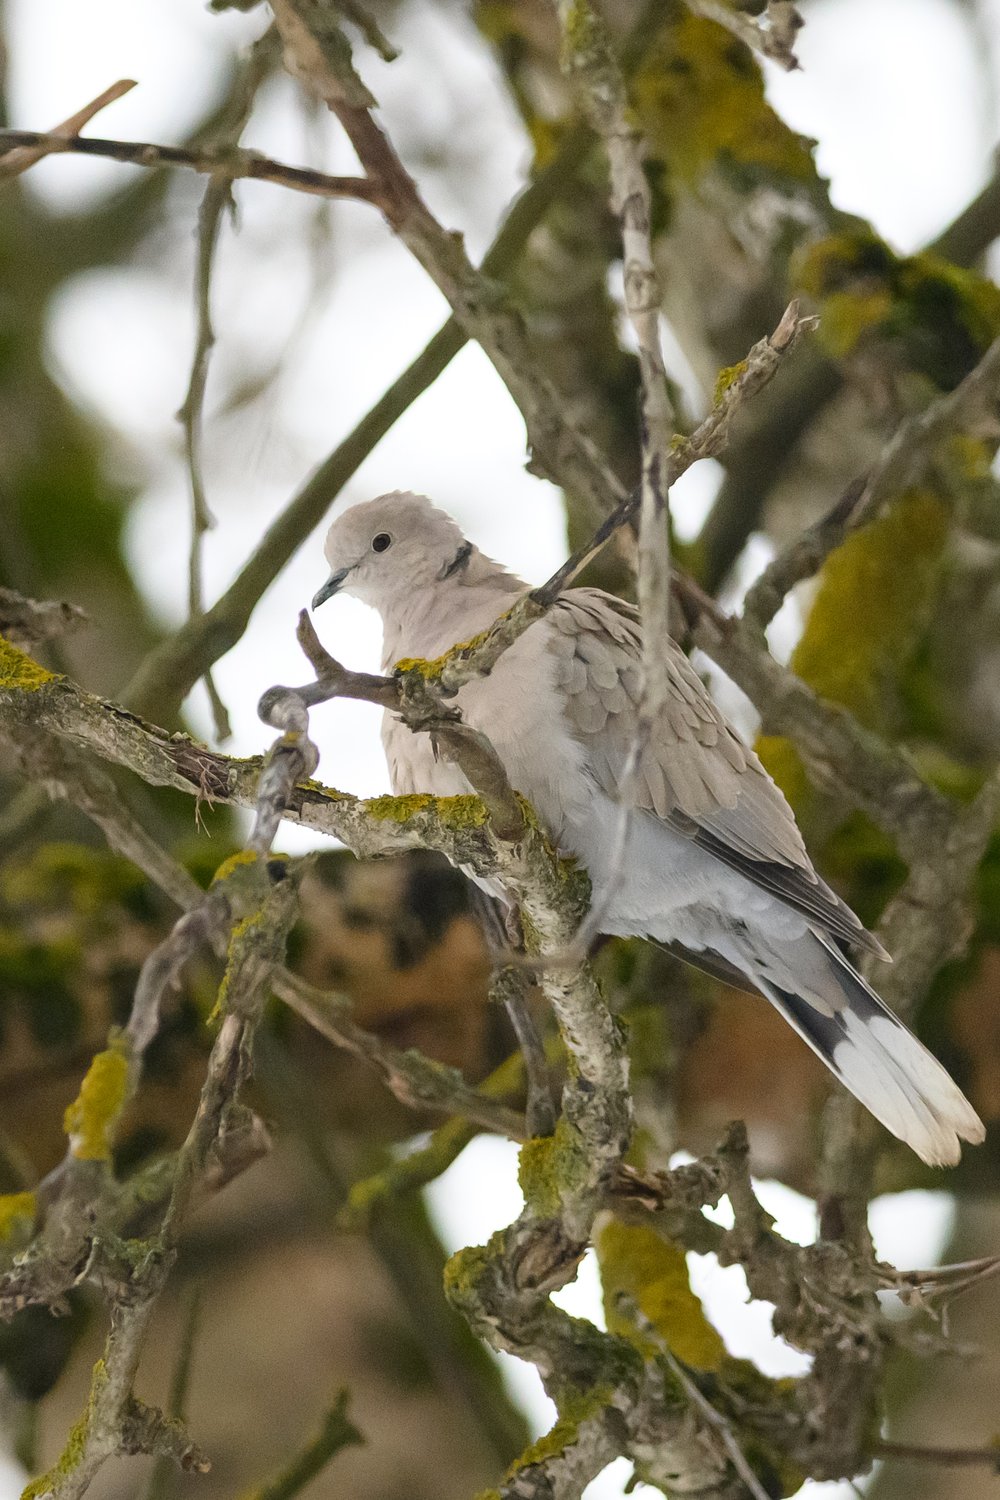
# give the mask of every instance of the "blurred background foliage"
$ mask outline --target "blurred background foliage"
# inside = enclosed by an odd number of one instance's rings
[[[723,370],[773,327],[792,294],[821,314],[820,333],[740,417],[708,504],[678,511],[678,555],[704,586],[731,602],[768,553],[827,509],[868,464],[899,421],[960,381],[1000,331],[1000,301],[987,254],[1000,229],[1000,187],[993,181],[927,245],[899,251],[862,218],[835,206],[812,145],[777,113],[756,59],[729,31],[674,0],[608,3],[648,145],[658,254],[679,410],[693,423]],[[417,1191],[395,1193],[342,1228],[351,1185],[384,1171],[426,1120],[415,1120],[356,1062],[340,1055],[275,1005],[260,1038],[255,1103],[273,1127],[275,1151],[206,1208],[190,1234],[141,1377],[152,1399],[165,1398],[192,1313],[191,1287],[202,1291],[186,1410],[215,1467],[207,1478],[156,1475],[151,1494],[233,1495],[277,1465],[317,1421],[329,1394],[346,1381],[367,1448],[346,1450],[309,1493],[458,1500],[489,1484],[526,1442],[526,1421],[489,1360],[439,1296],[444,1250]],[[199,185],[161,171],[125,173],[71,206],[36,188],[32,173],[0,186],[0,586],[83,606],[90,623],[40,648],[41,659],[99,693],[118,696],[172,623],[148,586],[155,560],[137,557],[133,517],[151,486],[168,487],[171,531],[184,532],[188,504],[167,417],[145,451],[133,428],[84,395],[53,352],[52,319],[89,276],[141,275],[179,300],[178,257],[190,283]],[[397,145],[456,223],[486,218],[478,177],[492,163],[452,69],[477,54],[506,102],[503,126],[530,177],[562,161],[560,186],[506,278],[527,320],[538,359],[626,484],[636,477],[636,366],[621,327],[616,239],[599,155],[579,148],[550,7],[539,0],[372,4],[382,30],[403,42],[391,103]],[[783,612],[776,642],[815,689],[910,751],[925,774],[955,798],[971,795],[1000,748],[1000,509],[993,463],[998,434],[978,433],[943,443],[923,487],[899,494],[881,519],[850,540]],[[174,919],[168,900],[105,845],[85,816],[22,779],[0,753],[0,1186],[10,1194],[31,1187],[63,1154],[62,1114],[109,1025],[126,1014],[140,963]],[[629,1020],[643,1160],[711,1148],[727,1119],[747,1118],[757,1171],[812,1194],[826,1074],[766,1004],[715,985],[643,945],[613,943],[597,959],[610,1000]],[[488,965],[462,877],[427,856],[367,866],[328,850],[309,874],[293,965],[315,983],[349,993],[364,1026],[483,1077],[512,1050],[505,1021],[488,996]],[[325,205],[289,209],[305,265],[296,317],[269,333],[260,285],[246,283],[256,323],[214,372],[209,411],[222,453],[263,427],[268,444],[300,463],[301,439],[268,416],[325,301],[351,280],[359,247]],[[982,868],[969,954],[940,975],[916,1022],[991,1124],[1000,1116],[1000,837]],[[262,5],[206,53],[199,117],[178,120],[176,139],[208,145],[235,139],[247,120],[254,141],[298,161],[329,147],[309,105],[287,88],[274,47],[238,54],[269,22]],[[8,1440],[30,1468],[51,1457],[77,1408],[100,1328],[83,1298],[60,1320],[32,1311],[0,1330]],[[217,971],[209,959],[186,974],[118,1144],[121,1170],[147,1169],[184,1136],[200,1086]],[[811,788],[790,746],[767,739],[759,748],[794,805],[821,869],[872,924],[905,874],[891,843],[874,825]],[[121,799],[203,884],[240,839],[232,815],[118,778]],[[983,1441],[990,1376],[901,1359],[891,1397],[902,1423],[932,1408],[938,1433]],[[997,1249],[1000,1160],[994,1137],[947,1179],[959,1199],[953,1257]],[[940,0],[978,50],[986,90],[998,42],[987,0]],[[887,1139],[877,1185],[893,1192],[940,1182]],[[230,576],[284,501],[276,494],[230,537]],[[435,65],[414,39],[431,17],[462,40]],[[129,1465],[102,1473],[95,1494],[133,1496],[147,1483]],[[581,542],[596,520],[578,496],[561,496],[569,544]],[[240,262],[225,252],[216,279],[227,308],[241,298]],[[862,52],[877,0],[838,13]],[[592,569],[592,581],[627,591],[628,568],[612,553]],[[971,1327],[998,1313],[987,1289],[962,1306]],[[17,55],[22,11],[1,16],[3,57]],[[907,1495],[953,1495],[948,1482],[922,1470]],[[269,241],[251,218],[251,248],[259,263]],[[268,189],[271,224],[287,211],[278,189]],[[169,694],[145,711],[173,723]],[[895,1495],[898,1480],[885,1472],[871,1493]],[[241,694],[251,705],[269,679],[257,675]],[[806,33],[825,1],[805,2]]]

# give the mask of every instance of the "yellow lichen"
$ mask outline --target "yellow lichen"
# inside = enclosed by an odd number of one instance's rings
[[[473,1308],[477,1304],[479,1283],[488,1274],[491,1264],[504,1254],[503,1231],[496,1231],[486,1246],[469,1246],[453,1254],[444,1266],[443,1285],[446,1297],[460,1312],[464,1307]]]
[[[552,1136],[532,1138],[523,1144],[519,1153],[518,1180],[528,1208],[539,1218],[553,1218],[559,1214],[564,1193],[572,1194],[578,1182],[590,1170],[590,1163],[578,1131],[561,1116]]]
[[[128,1045],[124,1038],[116,1038],[109,1047],[94,1057],[75,1100],[67,1107],[64,1117],[64,1128],[69,1139],[71,1154],[79,1160],[107,1160],[110,1156],[113,1131],[126,1100],[129,1068]]]
[[[91,1387],[87,1407],[71,1428],[63,1451],[53,1467],[37,1479],[29,1483],[22,1492],[20,1500],[37,1500],[55,1491],[61,1480],[74,1471],[82,1459],[95,1401],[107,1382],[107,1369],[103,1359],[98,1359],[93,1368]]]
[[[205,1023],[211,1028],[218,1025],[226,1011],[234,972],[241,956],[240,951],[243,941],[249,931],[263,921],[263,908],[259,907],[235,923],[229,937],[226,966],[219,985],[214,1005]]]
[[[36,1194],[27,1191],[0,1195],[0,1243],[7,1244],[13,1241],[27,1240],[33,1228],[37,1205]]]
[[[56,680],[56,675],[43,667],[26,653],[22,651],[0,635],[0,689],[18,689],[28,691],[34,691],[48,683]]]
[[[404,824],[423,811],[432,811],[442,823],[451,828],[484,827],[488,816],[485,806],[479,797],[471,794],[440,798],[425,794],[410,794],[399,796],[386,795],[367,800],[362,805],[363,811],[372,818]]]
[[[603,34],[589,0],[573,0],[563,13],[564,50],[568,58],[578,57],[584,59],[588,58],[601,43]]]
[[[610,1387],[597,1387],[592,1390],[570,1394],[560,1401],[558,1418],[552,1428],[530,1445],[508,1469],[505,1479],[510,1479],[528,1467],[541,1464],[565,1452],[577,1442],[581,1423],[601,1413],[611,1403],[614,1392]]]
[[[763,765],[780,789],[800,820],[806,817],[813,798],[813,788],[798,751],[786,737],[762,735],[757,738],[754,748]]]
[[[683,6],[668,1],[664,6],[666,20],[646,51],[635,76],[633,96],[643,130],[657,158],[678,178],[692,183],[710,168],[725,165],[818,187],[811,144],[786,126],[768,105],[764,95],[762,75],[750,52],[718,24],[692,15]]]
[[[904,493],[871,525],[849,537],[824,565],[806,629],[791,659],[792,669],[824,697],[849,709],[868,727],[883,730],[892,727],[900,676],[918,641],[937,583],[949,523],[945,504],[931,492],[914,490]]]
[[[419,658],[403,658],[396,662],[393,668],[394,675],[403,675],[414,672],[426,680],[431,681],[439,679],[446,666],[467,656],[480,646],[490,633],[493,625],[466,641],[457,643],[439,657],[431,659]]]
[[[884,324],[892,311],[893,301],[891,293],[884,288],[865,293],[841,292],[832,293],[823,300],[818,338],[820,342],[834,358],[843,358],[856,348],[865,332]]]
[[[684,1363],[699,1370],[718,1371],[727,1353],[721,1337],[705,1315],[700,1301],[691,1288],[684,1251],[645,1226],[632,1226],[612,1218],[598,1233],[595,1244],[600,1264],[608,1331],[626,1338],[648,1356],[655,1354],[660,1340]],[[630,1309],[636,1307],[653,1331],[655,1338],[638,1327]]]
[[[1000,290],[989,279],[927,253],[900,257],[866,227],[843,232],[812,243],[795,264],[792,276],[797,288],[820,303],[820,340],[836,358],[853,353],[864,335],[876,335],[903,352],[903,368],[931,380],[940,389],[951,389],[971,368],[1000,331]]]
[[[254,851],[247,849],[241,849],[220,863],[212,878],[212,884],[225,880],[238,866],[253,865],[258,857]]]
[[[735,382],[745,374],[748,367],[748,360],[744,359],[733,365],[722,368],[717,375],[714,390],[713,400],[715,405],[719,404],[725,394]]]

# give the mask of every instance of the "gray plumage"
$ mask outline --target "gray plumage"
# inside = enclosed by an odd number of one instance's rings
[[[684,655],[671,640],[663,644],[671,690],[642,752],[634,782],[625,858],[619,871],[611,871],[621,789],[642,693],[641,628],[634,608],[601,590],[579,588],[564,592],[550,612],[509,647],[488,678],[465,685],[456,698],[466,721],[490,737],[514,786],[529,799],[557,847],[585,864],[606,932],[676,944],[694,959],[741,976],[775,1005],[838,1077],[883,1124],[931,1164],[954,1164],[964,1140],[981,1141],[985,1131],[974,1110],[940,1064],[882,1003],[842,951],[841,943],[884,954],[877,941],[815,872],[786,801],[754,753],[729,726]],[[314,606],[341,588],[376,608],[383,619],[385,670],[404,657],[434,657],[487,628],[528,586],[466,542],[455,522],[421,496],[396,492],[354,507],[332,525],[325,545],[332,577],[316,595]],[[457,766],[435,757],[428,735],[412,734],[395,716],[385,715],[383,739],[394,791],[449,795],[470,790]]]

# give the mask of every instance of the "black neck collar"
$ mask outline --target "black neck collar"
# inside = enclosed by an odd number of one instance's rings
[[[462,571],[468,564],[473,549],[470,542],[464,541],[457,551],[453,559],[438,573],[441,580],[447,579]]]

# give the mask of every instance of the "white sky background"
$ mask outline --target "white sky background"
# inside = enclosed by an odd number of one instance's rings
[[[318,210],[314,201],[265,184],[241,183],[239,229],[224,233],[213,294],[217,344],[207,405],[206,477],[218,524],[205,549],[206,596],[210,602],[228,584],[271,517],[421,348],[447,314],[443,299],[364,205],[335,205],[326,288],[304,330],[297,324],[313,284],[306,230]],[[913,249],[944,226],[986,181],[998,123],[1000,5],[981,5],[992,32],[976,45],[946,0],[817,0],[799,41],[801,73],[771,77],[771,97],[790,125],[819,140],[819,165],[839,206],[865,215],[901,250]],[[192,346],[194,225],[202,182],[177,174],[172,223],[133,269],[83,276],[64,291],[49,328],[52,364],[76,398],[123,434],[120,465],[143,486],[128,535],[132,563],[153,607],[167,624],[185,615],[188,497],[175,412],[185,394]],[[90,133],[174,143],[207,106],[224,57],[263,28],[262,13],[213,15],[191,0],[8,0],[12,124],[46,129],[122,76],[141,85],[97,119]],[[536,582],[565,556],[564,522],[555,490],[523,472],[524,426],[484,355],[469,346],[388,435],[348,487],[342,505],[393,488],[423,489],[453,514],[481,547]],[[392,67],[363,52],[362,69],[433,210],[480,256],[529,164],[526,143],[491,62],[459,6],[424,5],[419,27],[405,17],[392,34],[403,55]],[[234,721],[233,753],[255,753],[268,742],[254,706],[268,684],[302,680],[304,666],[293,636],[296,614],[327,575],[318,536],[302,549],[258,607],[244,640],[216,667],[216,679]],[[518,1211],[512,1153],[504,1143],[482,1139],[432,1189],[432,1205],[449,1245],[481,1241]],[[388,789],[373,707],[337,702],[314,712],[324,779],[363,796]],[[305,122],[292,84],[282,80],[263,96],[245,142],[287,161],[351,172],[353,157],[328,121]],[[742,1307],[739,1275],[698,1263],[694,1278],[733,1349],[790,1373],[798,1356],[773,1341],[760,1316]],[[881,1249],[912,1264],[932,1259],[948,1227],[946,1200],[922,1193],[892,1200],[882,1216],[902,1237]],[[26,178],[32,190],[66,206],[100,195],[134,168],[53,157]],[[324,639],[352,667],[376,670],[380,635],[376,618],[354,600],[336,599],[317,620]],[[229,390],[285,355],[287,365],[265,401],[240,418],[217,414]],[[694,529],[711,500],[717,472],[704,464],[674,498],[681,528]],[[772,1184],[767,1205],[792,1236],[812,1233],[811,1205]],[[548,1422],[545,1397],[520,1366],[515,1382],[540,1429]],[[619,1463],[587,1492],[591,1500],[621,1496],[629,1467]],[[583,1315],[598,1317],[594,1277],[586,1271],[581,1286],[563,1293]],[[210,726],[200,687],[187,709],[206,736]],[[812,1497],[849,1494],[844,1487],[815,1485],[801,1492]],[[284,847],[300,849],[316,841],[290,828]]]

